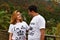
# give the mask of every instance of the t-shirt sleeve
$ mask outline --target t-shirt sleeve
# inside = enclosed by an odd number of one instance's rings
[[[29,30],[29,27],[27,23],[25,21],[26,30]]]
[[[40,19],[39,17],[38,23],[39,29],[40,29],[44,28],[45,30],[45,20],[42,16]]]
[[[9,33],[13,33],[13,25],[11,23],[8,30]]]

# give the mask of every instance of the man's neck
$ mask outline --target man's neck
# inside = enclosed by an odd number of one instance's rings
[[[33,17],[39,15],[38,13],[35,13],[34,12]]]

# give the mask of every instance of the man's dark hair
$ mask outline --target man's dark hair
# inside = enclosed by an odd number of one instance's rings
[[[30,12],[33,11],[37,13],[38,11],[36,6],[34,5],[32,5],[28,7],[28,9]]]

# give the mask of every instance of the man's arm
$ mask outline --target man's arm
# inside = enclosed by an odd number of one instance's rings
[[[40,29],[41,34],[40,39],[40,40],[44,40],[45,38],[45,29],[41,28],[43,29]]]

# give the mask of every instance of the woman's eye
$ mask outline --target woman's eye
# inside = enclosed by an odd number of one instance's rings
[[[17,17],[19,17],[18,15]]]

